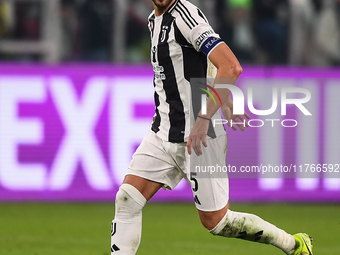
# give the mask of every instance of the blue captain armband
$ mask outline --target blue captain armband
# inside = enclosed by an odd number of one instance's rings
[[[208,56],[215,47],[219,44],[223,42],[220,38],[214,37],[209,37],[202,45],[200,49],[204,53]]]

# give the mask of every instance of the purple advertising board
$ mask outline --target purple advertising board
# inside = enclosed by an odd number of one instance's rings
[[[0,64],[0,201],[113,201],[117,190],[124,177],[133,153],[149,129],[154,115],[152,69],[148,66],[81,65],[76,64],[52,66],[35,65]],[[273,67],[246,67],[236,86],[243,92],[245,109],[251,116],[250,126],[243,132],[227,128],[228,140],[227,165],[230,169],[230,200],[234,202],[266,202],[270,201],[313,202],[340,202],[340,99],[340,70]],[[191,187],[183,181],[172,191],[161,190],[152,201],[192,201]]]

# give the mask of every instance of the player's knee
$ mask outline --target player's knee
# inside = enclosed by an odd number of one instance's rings
[[[215,228],[223,219],[226,216],[229,209],[229,203],[226,203],[228,204],[221,209],[216,211],[198,211],[199,215],[202,225],[210,231],[211,230]]]
[[[141,213],[142,209],[146,203],[146,200],[142,194],[133,186],[129,184],[123,184],[119,189],[119,190],[116,195],[115,206],[115,219],[128,219],[137,215]]]
[[[216,212],[200,212],[200,214],[199,214],[201,222],[204,227],[209,230],[213,229],[219,222],[221,219],[218,213]]]

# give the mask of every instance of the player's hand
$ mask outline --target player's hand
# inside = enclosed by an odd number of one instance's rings
[[[190,156],[191,154],[191,145],[194,150],[197,156],[203,155],[202,154],[201,141],[203,145],[203,146],[207,147],[206,138],[210,122],[210,121],[205,119],[197,118],[193,128],[192,129],[190,133],[189,138],[187,144],[187,149]]]
[[[221,107],[224,118],[228,121],[228,126],[229,126],[235,131],[239,130],[238,129],[238,128],[242,131],[246,130],[245,129],[244,126],[249,127],[249,125],[247,119],[250,119],[249,115],[245,112],[244,111],[244,115],[234,115],[233,112],[233,102],[230,97],[229,98],[227,101],[228,102],[223,103],[222,107]],[[234,123],[240,123],[235,125]],[[233,125],[232,123],[233,121]]]

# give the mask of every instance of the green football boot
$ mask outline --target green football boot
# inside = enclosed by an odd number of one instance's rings
[[[305,233],[296,233],[298,234],[294,234],[293,236],[296,242],[295,251],[292,255],[313,255],[312,250],[313,247],[312,242],[313,239],[307,234]]]

